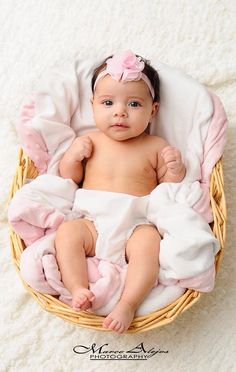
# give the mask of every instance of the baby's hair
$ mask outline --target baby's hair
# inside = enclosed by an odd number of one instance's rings
[[[154,90],[155,95],[153,101],[154,102],[160,102],[160,81],[158,73],[155,69],[151,66],[150,61],[143,58],[138,55],[136,55],[136,57],[140,57],[143,62],[144,62],[145,66],[142,72],[147,76],[151,83]],[[94,70],[92,79],[91,84],[92,91],[94,94],[94,86],[96,79],[100,72],[106,68],[106,60],[112,57],[113,56],[109,56]]]

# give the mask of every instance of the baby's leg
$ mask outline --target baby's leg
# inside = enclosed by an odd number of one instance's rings
[[[97,233],[92,222],[84,219],[78,219],[80,220],[69,221],[62,223],[57,230],[55,242],[56,257],[64,285],[72,293],[72,306],[76,311],[85,310],[89,308],[94,297],[93,293],[88,288],[88,281],[86,257],[95,255],[95,246],[97,237]]]
[[[139,225],[134,231],[127,243],[126,250],[126,254],[128,265],[127,275],[124,290],[120,300],[111,313],[106,318],[103,323],[103,327],[111,329],[119,333],[122,333],[128,329],[134,317],[135,311],[146,296],[154,286],[156,282],[158,274],[158,269],[160,240],[160,236],[155,226],[151,225]]]

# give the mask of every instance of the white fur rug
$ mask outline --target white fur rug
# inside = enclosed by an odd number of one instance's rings
[[[235,283],[236,241],[236,169],[235,165],[236,151],[236,112],[235,108],[236,68],[236,4],[234,0],[116,0],[13,0],[5,1],[0,2],[0,81],[1,91],[0,108],[1,112],[0,139],[0,203],[1,207],[0,262],[1,271],[0,292],[1,305],[0,348],[0,371],[48,371],[53,372],[96,371],[167,371],[172,372],[235,371],[236,319],[235,315],[236,297]],[[38,80],[48,68],[72,62],[77,55],[85,56],[100,55],[102,58],[118,50],[129,48],[151,60],[154,56],[163,62],[180,68],[211,88],[220,96],[229,118],[228,141],[224,157],[225,189],[228,202],[228,232],[224,258],[214,291],[201,299],[198,303],[167,326],[142,334],[117,336],[116,334],[99,332],[76,327],[42,310],[22,286],[11,260],[6,213],[8,194],[14,172],[19,145],[15,129],[16,116],[22,99],[34,89]],[[107,344],[102,350],[127,351],[142,343],[145,349],[168,351],[168,353],[158,353],[146,360],[89,360],[92,353],[76,354],[72,349],[79,344],[89,348],[94,342],[98,347]]]

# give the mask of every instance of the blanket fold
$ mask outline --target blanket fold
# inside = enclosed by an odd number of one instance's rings
[[[225,144],[225,133],[227,126],[227,119],[221,102],[214,94],[190,77],[161,63],[156,63],[160,74],[162,103],[157,117],[151,124],[151,134],[163,136],[171,145],[177,146],[181,151],[187,167],[186,179],[180,184],[161,184],[151,193],[146,218],[156,225],[162,235],[160,250],[160,261],[159,284],[150,293],[138,309],[138,316],[166,305],[182,294],[185,287],[205,292],[212,290],[215,276],[214,257],[220,246],[207,224],[212,221],[209,191],[211,170],[222,155]],[[21,144],[25,152],[33,161],[39,172],[40,176],[17,191],[12,200],[8,212],[9,222],[24,241],[27,247],[21,256],[21,273],[25,280],[36,290],[58,296],[65,303],[71,304],[71,295],[63,285],[56,261],[54,245],[55,232],[62,221],[74,219],[72,211],[75,201],[77,186],[73,181],[60,178],[58,170],[59,161],[77,135],[83,135],[95,129],[90,102],[91,94],[90,84],[92,71],[97,63],[86,58],[84,62],[78,61],[65,71],[52,71],[42,79],[34,94],[22,104],[17,122],[17,129]],[[118,301],[123,289],[127,267],[122,268],[105,260],[94,257],[87,259],[90,286],[96,295],[92,310],[101,315],[107,315]]]
[[[201,188],[199,182],[182,184],[164,183],[158,186],[150,194],[147,211],[147,219],[156,225],[162,236],[160,251],[159,285],[170,286],[182,288],[191,287],[196,290],[207,291],[213,289],[214,277],[214,256],[220,247],[208,224],[192,207],[201,197]],[[51,175],[41,175],[16,193],[9,212],[9,220],[14,226],[15,231],[27,242],[32,241],[21,255],[21,275],[30,286],[38,291],[58,296],[64,303],[71,304],[71,295],[62,283],[55,255],[54,239],[56,230],[61,221],[73,219],[72,209],[76,201],[75,192],[77,187],[71,180],[67,180]],[[102,315],[108,314],[119,299],[123,290],[127,268],[112,263],[105,259],[92,258],[88,257],[87,262],[90,288],[95,293],[95,300],[92,305],[92,311]],[[151,302],[147,296],[144,308],[152,308]],[[40,230],[40,234],[35,234],[35,224]],[[159,291],[158,287],[152,290],[152,294]],[[17,216],[13,211],[17,205]],[[35,208],[35,201],[41,208]],[[24,199],[24,205],[20,204]]]
[[[56,230],[63,220],[70,215],[77,186],[72,180],[65,180],[60,177],[51,175],[41,175],[31,182],[24,185],[24,187],[17,191],[12,200],[8,210],[8,218],[14,229],[24,241],[26,245],[32,244],[32,243],[46,234]]]
[[[199,200],[201,193],[200,183],[196,182],[195,183],[183,184],[164,183],[158,186],[150,195],[149,206],[147,214],[148,219],[156,225],[163,238],[161,242],[159,261],[160,261],[160,269],[159,278],[162,284],[169,283],[169,281],[185,279],[186,284],[188,279],[200,275],[208,269],[211,269],[214,262],[214,257],[219,249],[219,243],[213,234],[209,226],[206,222],[192,207]]]

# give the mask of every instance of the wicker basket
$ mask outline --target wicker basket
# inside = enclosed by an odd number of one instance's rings
[[[131,333],[147,331],[169,323],[175,319],[177,315],[188,309],[199,299],[201,294],[188,288],[182,296],[168,306],[145,316],[137,317],[133,320],[132,324],[127,332]],[[75,311],[67,305],[63,303],[53,296],[40,293],[35,291],[21,278],[24,285],[29,292],[38,302],[42,308],[60,317],[69,322],[80,326],[103,331],[107,331],[102,327],[103,317],[85,311],[79,313]],[[215,261],[216,271],[218,271],[223,254],[225,240],[226,220],[226,206],[223,185],[222,161],[220,160],[213,169],[210,188],[211,198],[211,202],[214,220],[211,226],[214,233],[220,242],[221,248],[216,257]],[[37,171],[32,161],[20,149],[17,170],[13,182],[10,196],[10,200],[16,191],[21,188],[27,179],[31,179],[37,177]],[[11,247],[11,251],[14,263],[19,274],[20,258],[21,254],[25,247],[23,242],[17,234],[11,229],[10,235]]]

